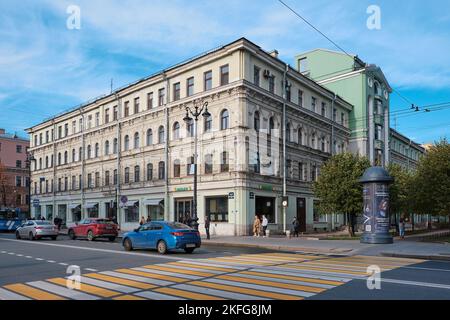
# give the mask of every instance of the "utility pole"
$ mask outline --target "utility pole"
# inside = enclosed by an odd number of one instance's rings
[[[287,73],[289,69],[289,65],[287,64],[286,63],[286,68],[283,77],[283,121],[282,125],[283,135],[283,162],[282,160],[283,168],[283,199],[285,199],[287,195],[287,191],[286,168],[286,116],[286,101],[287,95],[286,97],[287,77]],[[283,232],[286,233],[287,226],[286,221],[286,206],[282,205],[283,215]]]

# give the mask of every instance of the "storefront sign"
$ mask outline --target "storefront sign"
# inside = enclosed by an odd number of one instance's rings
[[[271,185],[260,185],[260,189],[266,191],[273,191],[273,186]]]
[[[175,190],[175,192],[190,191],[191,191],[191,187],[176,187]]]

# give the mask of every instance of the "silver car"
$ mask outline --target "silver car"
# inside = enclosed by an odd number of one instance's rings
[[[39,239],[44,237],[48,237],[52,239],[52,240],[56,240],[58,235],[58,227],[49,221],[29,220],[20,226],[16,231],[16,238],[19,239],[26,238],[24,239],[34,240]]]

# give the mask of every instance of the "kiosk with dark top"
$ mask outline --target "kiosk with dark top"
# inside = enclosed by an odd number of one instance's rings
[[[363,198],[364,205],[363,210],[364,232],[361,239],[361,243],[376,244],[393,244],[393,239],[389,232],[390,225],[389,210],[389,184],[393,182],[393,179],[383,167],[370,167],[365,172],[359,181],[363,184]]]

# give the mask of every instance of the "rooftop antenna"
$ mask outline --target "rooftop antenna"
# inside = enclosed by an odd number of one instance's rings
[[[394,116],[394,127],[397,132],[397,116]]]
[[[111,78],[110,87],[111,92],[110,92],[112,95],[113,91],[113,78]]]

